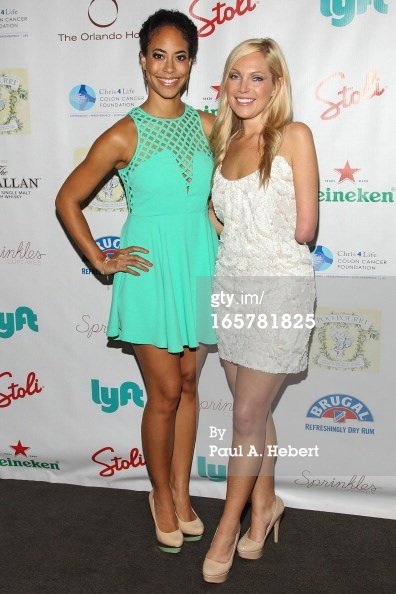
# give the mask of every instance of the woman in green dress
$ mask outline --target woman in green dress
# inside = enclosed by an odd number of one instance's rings
[[[57,210],[73,240],[96,269],[103,274],[114,274],[113,294],[108,331],[108,336],[132,343],[145,382],[147,397],[142,423],[142,442],[146,464],[153,486],[149,501],[160,548],[167,552],[179,552],[184,539],[199,540],[205,528],[190,505],[189,484],[197,421],[197,382],[207,351],[206,345],[216,343],[208,309],[207,324],[197,324],[197,279],[212,277],[218,240],[208,216],[208,200],[213,163],[208,141],[214,116],[196,110],[182,102],[198,47],[197,29],[188,17],[175,10],[159,10],[144,23],[140,32],[140,61],[147,90],[147,100],[98,137],[85,159],[71,174],[60,189],[56,201]],[[95,241],[80,207],[108,173],[114,168],[118,170],[125,189],[129,212],[121,233],[120,248],[111,258],[105,257]]]

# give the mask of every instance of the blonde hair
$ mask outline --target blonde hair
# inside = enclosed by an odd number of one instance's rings
[[[292,120],[292,109],[290,77],[287,65],[281,50],[277,43],[271,38],[257,38],[244,41],[234,48],[228,57],[225,65],[222,79],[218,113],[211,136],[211,144],[215,161],[215,167],[220,166],[226,153],[230,140],[242,127],[241,121],[233,112],[228,103],[225,87],[231,70],[239,59],[255,52],[261,52],[267,62],[275,88],[275,93],[266,110],[266,120],[263,124],[262,136],[264,149],[259,164],[260,182],[263,186],[268,182],[271,172],[272,162],[278,151],[282,140],[283,130],[286,124]]]

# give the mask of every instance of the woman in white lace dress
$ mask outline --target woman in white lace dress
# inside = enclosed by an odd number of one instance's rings
[[[276,542],[284,505],[274,491],[274,457],[267,456],[268,446],[276,444],[276,434],[271,412],[271,405],[287,374],[300,372],[306,368],[309,337],[314,321],[315,286],[312,262],[306,242],[312,240],[317,226],[318,184],[317,160],[311,131],[305,124],[292,121],[290,79],[286,63],[278,45],[272,39],[252,39],[239,44],[231,53],[225,66],[219,112],[212,135],[216,167],[212,193],[213,207],[212,220],[221,234],[212,301],[215,306],[213,319],[218,336],[219,352],[229,385],[234,397],[232,455],[229,460],[226,499],[223,514],[202,568],[205,581],[219,583],[225,581],[232,564],[235,550],[245,559],[261,558],[266,537],[273,528]],[[250,495],[252,503],[251,527],[239,541],[240,515]]]

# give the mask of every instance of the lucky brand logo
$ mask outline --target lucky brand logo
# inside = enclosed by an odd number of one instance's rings
[[[387,1],[383,0],[321,0],[320,5],[321,15],[328,17],[332,17],[331,22],[334,27],[342,27],[350,24],[358,13],[358,15],[364,14],[367,10],[368,6],[373,5],[374,10],[382,14],[388,14],[388,8]]]

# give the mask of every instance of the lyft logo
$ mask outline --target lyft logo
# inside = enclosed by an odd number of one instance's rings
[[[91,379],[92,397],[93,402],[100,405],[103,412],[112,413],[117,411],[120,406],[125,406],[129,401],[133,402],[136,406],[144,407],[143,390],[134,382],[125,382],[121,384],[120,388],[100,386],[98,379]]]
[[[387,0],[321,0],[320,6],[321,14],[327,17],[332,17],[331,22],[334,27],[341,27],[349,25],[357,14],[359,15],[365,13],[369,5],[373,5],[374,9],[378,12],[384,14],[388,14],[388,9]]]
[[[226,481],[227,477],[227,469],[226,465],[216,465],[211,463],[207,463],[206,457],[202,456],[197,456],[197,465],[198,475],[203,478],[207,478],[212,481],[219,482]]]
[[[4,313],[0,312],[0,338],[11,338],[15,332],[22,330],[25,325],[29,327],[33,331],[37,333],[39,329],[37,323],[37,315],[28,307],[23,306],[16,309],[15,313]]]

